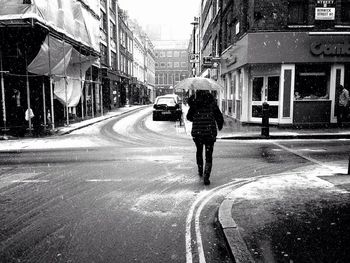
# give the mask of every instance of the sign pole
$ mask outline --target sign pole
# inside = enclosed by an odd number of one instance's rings
[[[3,115],[4,131],[4,137],[6,137],[6,133],[7,127],[6,128],[7,123],[6,108],[5,93],[4,82],[4,78],[3,73],[4,75],[2,60],[2,52],[0,48],[0,76],[1,80],[0,82],[1,86],[2,104]]]

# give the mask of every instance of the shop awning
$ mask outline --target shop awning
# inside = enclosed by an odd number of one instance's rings
[[[97,59],[97,57],[89,56],[85,56],[81,54],[69,44],[48,35],[42,45],[37,55],[29,65],[27,71],[39,75],[52,76],[55,84],[54,93],[59,100],[65,105],[68,104],[69,107],[73,107],[77,105],[80,99],[82,93],[81,86],[81,81],[85,81],[85,74],[87,70]]]

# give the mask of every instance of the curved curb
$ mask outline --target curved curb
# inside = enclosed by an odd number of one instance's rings
[[[232,211],[233,201],[229,199],[225,199],[221,204],[219,208],[218,217],[219,222],[224,234],[227,243],[230,249],[231,254],[234,258],[234,262],[239,263],[253,263],[255,262],[248,249],[239,231],[238,227],[236,223],[232,217]]]

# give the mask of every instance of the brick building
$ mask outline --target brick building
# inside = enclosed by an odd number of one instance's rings
[[[223,83],[225,89],[220,95],[220,106],[225,113],[242,122],[253,123],[261,123],[262,102],[267,101],[270,106],[270,122],[279,125],[307,126],[320,125],[330,125],[336,122],[335,109],[336,95],[335,88],[338,83],[342,84],[349,89],[350,85],[350,0],[314,1],[286,0],[234,1],[222,0],[218,2],[214,0],[202,0],[202,11],[211,7],[213,13],[209,23],[202,17],[202,29],[211,27],[210,33],[202,32],[202,49],[203,55],[213,56],[219,54],[221,58],[220,63],[219,81]],[[219,34],[214,26],[219,24]]]

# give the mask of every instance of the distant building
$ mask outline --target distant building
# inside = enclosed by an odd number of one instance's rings
[[[188,41],[175,41],[154,41],[155,49],[156,60],[155,67],[155,78],[156,94],[157,96],[171,93],[175,93],[174,86],[180,81],[188,77],[189,73],[188,68],[189,68],[188,59]]]

